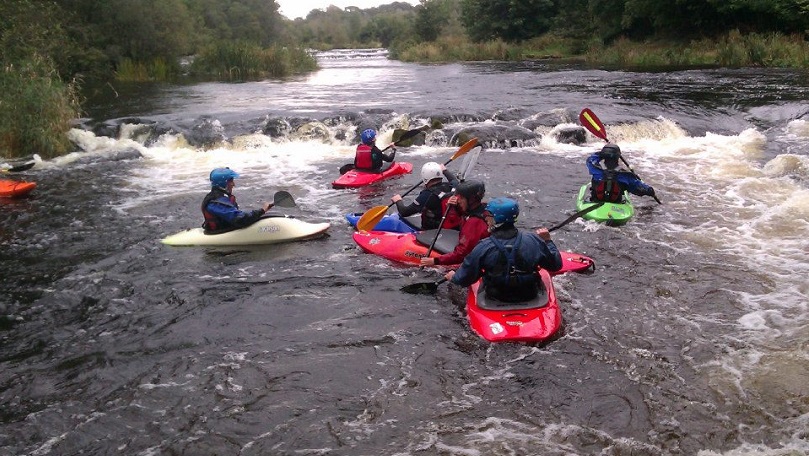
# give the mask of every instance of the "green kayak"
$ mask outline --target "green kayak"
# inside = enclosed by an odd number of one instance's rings
[[[634,216],[634,209],[632,205],[627,192],[624,192],[624,203],[604,203],[602,206],[587,213],[582,216],[584,219],[593,220],[599,222],[604,222],[610,225],[621,225],[626,223]],[[580,211],[599,203],[590,201],[590,184],[585,184],[580,189],[576,203],[577,211]]]

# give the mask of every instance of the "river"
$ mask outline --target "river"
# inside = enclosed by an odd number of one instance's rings
[[[809,74],[803,71],[764,69],[696,69],[662,72],[596,69],[548,62],[419,65],[388,60],[381,49],[362,52],[337,51],[319,54],[320,71],[281,81],[179,85],[110,85],[88,94],[87,117],[70,135],[81,150],[14,176],[39,183],[30,198],[0,201],[0,454],[5,455],[480,455],[809,455]],[[556,131],[577,126],[575,115],[585,106],[596,112],[634,170],[655,188],[663,204],[636,197],[637,217],[621,228],[578,220],[553,234],[559,248],[591,256],[597,263],[593,274],[564,274],[553,279],[566,324],[561,336],[543,345],[487,343],[470,331],[463,308],[464,290],[444,285],[435,296],[412,296],[398,290],[404,285],[437,279],[439,271],[398,266],[357,249],[343,215],[384,203],[419,180],[415,173],[360,190],[332,190],[339,166],[352,160],[357,128],[378,127],[384,145],[396,127],[413,128],[438,120],[425,145],[398,149],[397,160],[412,162],[417,171],[425,161],[446,161],[456,149],[455,133],[472,128],[490,135],[472,174],[486,182],[488,197],[508,195],[521,202],[520,227],[550,226],[573,213],[577,189],[589,179],[584,159],[604,143],[590,134],[582,144],[559,142]],[[328,237],[305,242],[243,248],[180,248],[161,245],[160,238],[201,223],[199,205],[208,188],[207,173],[219,165],[239,171],[236,193],[243,208],[255,208],[279,189],[291,192],[298,206],[287,211],[303,220],[332,222]],[[514,131],[536,133],[536,139],[508,137]]]

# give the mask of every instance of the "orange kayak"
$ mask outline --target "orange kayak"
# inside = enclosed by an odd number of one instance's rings
[[[12,198],[25,196],[29,193],[36,187],[36,183],[32,182],[16,181],[12,180],[0,179],[0,197]]]

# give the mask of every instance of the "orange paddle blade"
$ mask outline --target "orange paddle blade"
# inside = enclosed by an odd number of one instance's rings
[[[383,218],[387,211],[390,206],[375,206],[367,211],[362,215],[358,221],[356,226],[359,231],[369,231]]]
[[[445,165],[461,156],[462,156],[474,148],[478,145],[478,138],[474,137],[462,145],[450,159],[445,164]]]
[[[581,112],[579,116],[580,123],[589,131],[594,135],[608,142],[606,131],[603,124],[597,116],[588,108],[584,108]]]

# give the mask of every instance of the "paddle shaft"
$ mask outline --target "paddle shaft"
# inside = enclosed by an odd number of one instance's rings
[[[580,217],[590,212],[595,210],[600,207],[603,206],[604,202],[599,202],[572,215],[566,219],[562,222],[548,229],[549,232],[552,232],[561,228]]]
[[[452,205],[448,204],[446,209],[444,212],[437,231],[436,235],[432,241],[428,249],[426,256],[429,257],[440,235],[444,222],[447,218],[448,214],[452,207]]]

